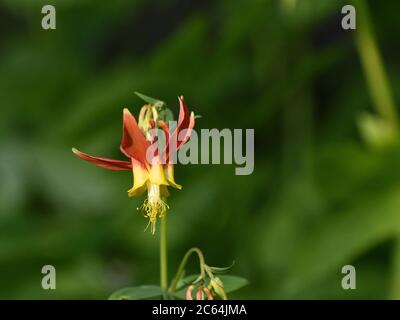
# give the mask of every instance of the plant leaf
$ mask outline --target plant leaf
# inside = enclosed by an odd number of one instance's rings
[[[247,285],[248,283],[247,279],[246,279],[242,277],[230,275],[219,275],[221,276],[217,276],[220,278],[224,285],[224,291],[227,293],[235,291]]]
[[[163,291],[159,286],[151,285],[144,285],[140,286],[134,287],[129,287],[117,290],[112,294],[110,295],[109,300],[139,300],[153,298],[158,297],[163,295]]]
[[[134,92],[135,96],[136,95],[143,100],[148,103],[154,105],[159,104],[165,105],[165,102],[162,101],[158,99],[147,96],[138,92]]]

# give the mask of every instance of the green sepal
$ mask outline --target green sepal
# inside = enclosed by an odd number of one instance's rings
[[[155,98],[150,97],[146,95],[142,94],[138,92],[134,92],[135,96],[136,95],[143,100],[149,104],[156,106],[165,106],[165,102]]]

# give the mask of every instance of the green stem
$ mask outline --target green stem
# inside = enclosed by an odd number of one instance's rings
[[[369,14],[368,8],[364,0],[353,0],[353,2],[356,6],[358,23],[355,35],[356,43],[372,100],[378,114],[390,124],[395,131],[397,128],[397,114],[395,104],[384,65],[374,34],[371,20]]]
[[[200,274],[202,278],[205,278],[205,270],[204,265],[205,267],[205,261],[204,256],[200,249],[194,247],[188,250],[182,260],[179,266],[175,276],[168,290],[172,292],[175,291],[179,281],[182,275],[188,260],[190,256],[194,253],[196,253],[199,259],[200,265]]]
[[[168,286],[168,279],[167,258],[167,217],[165,216],[161,219],[160,236],[160,285],[162,289],[167,290]]]
[[[392,128],[397,134],[398,121],[395,102],[393,96],[385,70],[383,60],[373,33],[371,20],[366,2],[363,0],[352,0],[357,9],[357,17],[359,22],[357,26],[356,39],[357,48],[359,53],[371,96],[377,113],[392,126]],[[400,236],[396,236],[392,260],[392,279],[390,291],[390,298],[395,299],[400,299]]]

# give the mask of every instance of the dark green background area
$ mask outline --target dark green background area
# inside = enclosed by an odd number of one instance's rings
[[[250,284],[230,297],[249,299],[309,299],[400,298],[400,148],[396,143],[373,149],[363,138],[356,121],[361,113],[375,110],[355,42],[354,31],[342,31],[340,9],[346,3],[339,0],[321,0],[122,1],[97,1],[93,0],[43,1],[2,0],[0,7],[0,298],[103,299],[118,288],[144,284],[157,284],[159,280],[158,236],[143,231],[147,222],[136,209],[144,198],[128,198],[126,192],[132,184],[132,173],[107,171],[84,162],[73,156],[71,146],[98,156],[124,159],[119,150],[123,107],[128,106],[135,115],[143,103],[132,92],[137,91],[165,100],[177,116],[177,95],[184,94],[191,110],[203,117],[197,120],[196,128],[255,128],[255,170],[251,176],[235,176],[234,165],[176,165],[175,180],[184,186],[181,191],[171,190],[168,242],[170,278],[187,249],[196,245],[204,251],[208,265],[226,266],[236,261],[232,273],[248,278]],[[400,99],[399,19],[400,1],[369,1],[368,5],[375,34],[388,74],[395,101]],[[47,32],[41,28],[41,7],[52,3],[57,9],[57,30]],[[47,264],[55,265],[57,272],[57,289],[46,291],[41,288],[41,267]],[[355,265],[357,272],[357,290],[343,290],[341,268],[347,264]]]

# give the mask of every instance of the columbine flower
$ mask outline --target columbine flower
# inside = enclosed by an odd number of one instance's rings
[[[152,232],[154,235],[157,219],[163,217],[169,208],[163,199],[169,196],[168,186],[181,190],[182,186],[176,183],[174,179],[174,169],[171,157],[189,138],[194,125],[194,113],[190,113],[184,100],[183,96],[179,97],[180,108],[177,126],[172,132],[164,120],[159,118],[157,108],[153,105],[146,105],[142,107],[139,116],[139,124],[126,107],[123,111],[123,132],[120,147],[121,152],[131,160],[125,161],[96,157],[83,153],[73,148],[72,150],[76,155],[85,160],[93,163],[101,167],[111,170],[127,170],[131,169],[133,173],[133,187],[127,191],[130,197],[141,195],[147,190],[147,197],[140,208],[147,219],[148,217]],[[152,135],[150,129],[161,128],[164,132],[166,136],[165,145],[162,152],[157,151],[151,159],[148,159],[147,154],[148,148],[155,145],[157,138]],[[170,146],[170,142],[174,142],[174,146]]]

